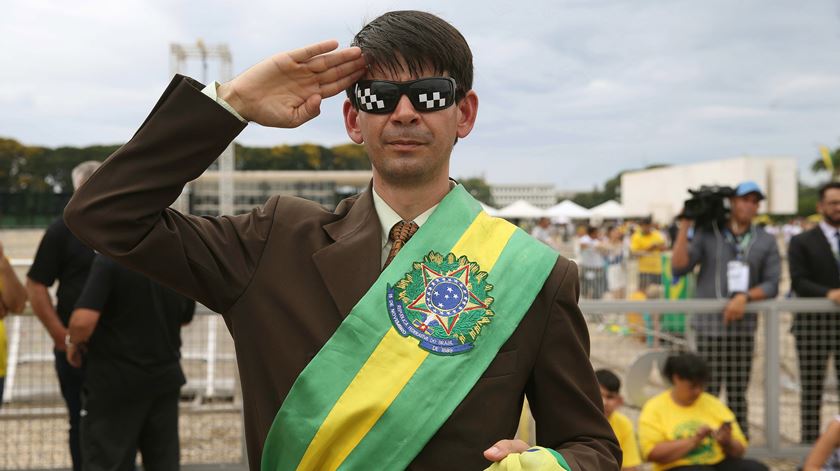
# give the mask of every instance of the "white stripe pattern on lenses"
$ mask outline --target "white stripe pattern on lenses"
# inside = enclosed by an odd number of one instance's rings
[[[428,94],[424,93],[419,95],[419,99],[420,103],[424,104],[427,109],[438,107],[442,107],[446,106],[446,99],[440,97],[440,92],[433,92],[431,99],[428,98]]]
[[[371,88],[366,88],[364,89],[357,89],[357,96],[359,105],[368,111],[373,110],[375,106],[378,109],[384,109],[384,100],[378,100],[376,95],[371,93]]]

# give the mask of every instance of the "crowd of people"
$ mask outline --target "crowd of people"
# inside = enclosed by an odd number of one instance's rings
[[[57,378],[69,414],[68,443],[73,470],[133,470],[138,452],[142,454],[145,470],[170,470],[179,468],[178,407],[181,386],[186,382],[180,363],[180,328],[191,321],[196,303],[135,272],[128,270],[83,244],[68,230],[62,218],[57,218],[46,230],[27,274],[25,285],[19,280],[0,247],[0,319],[10,312],[22,313],[27,300],[52,340]],[[71,171],[74,188],[80,187],[100,164],[90,160],[77,166]],[[5,377],[6,359],[6,335],[0,320],[0,369]],[[55,303],[48,289],[57,281]],[[3,383],[0,378],[0,398]]]
[[[786,251],[789,264],[790,292],[782,295],[826,298],[840,305],[840,182],[831,182],[820,187],[817,211],[822,218],[818,221],[795,220],[778,227],[757,221],[758,206],[765,195],[756,183],[749,181],[738,184],[728,202],[728,210],[723,218],[699,223],[682,217],[666,230],[658,230],[647,220],[608,226],[603,230],[592,226],[579,230],[573,255],[581,266],[581,295],[592,299],[633,297],[624,291],[627,277],[613,274],[626,269],[628,257],[634,259],[637,267],[635,284],[642,297],[661,296],[654,286],[677,282],[681,277],[693,276],[693,297],[727,300],[722,312],[691,315],[692,346],[703,363],[704,375],[693,380],[714,398],[725,393],[725,404],[732,412],[735,425],[731,430],[746,439],[749,435],[748,410],[746,390],[750,380],[756,334],[757,314],[746,310],[748,302],[778,297],[782,268],[780,251]],[[802,443],[813,444],[819,436],[823,387],[829,358],[840,359],[840,321],[833,312],[795,314],[791,333],[794,337],[799,367],[800,401],[800,435]],[[658,455],[649,447],[642,445],[643,454],[655,462]],[[550,234],[550,225],[543,224],[542,232]],[[557,240],[543,236],[541,240],[550,244]],[[676,391],[683,387],[673,382]]]

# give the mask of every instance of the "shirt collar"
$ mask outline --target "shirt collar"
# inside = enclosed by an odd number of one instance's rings
[[[374,186],[372,194],[375,209],[380,220],[382,241],[382,248],[389,242],[389,233],[392,227],[402,219],[385,201],[378,193]],[[425,223],[440,203],[433,206],[415,218],[414,221],[420,228]],[[456,186],[455,182],[450,179],[450,190]]]
[[[833,244],[836,237],[835,235],[839,228],[835,228],[823,220],[819,222],[819,225],[829,243]]]

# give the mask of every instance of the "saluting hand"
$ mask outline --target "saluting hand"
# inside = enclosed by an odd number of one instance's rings
[[[339,49],[337,41],[328,40],[288,52],[278,53],[258,63],[219,88],[219,96],[227,102],[245,119],[268,127],[289,128],[296,127],[320,114],[321,100],[338,94],[361,78],[365,72],[365,61],[358,47]]]

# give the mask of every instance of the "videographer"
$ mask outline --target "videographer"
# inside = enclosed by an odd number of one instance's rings
[[[696,298],[730,299],[722,313],[707,313],[693,315],[691,324],[696,336],[698,353],[709,363],[712,376],[705,389],[711,394],[718,395],[722,387],[726,386],[728,404],[735,414],[741,429],[748,435],[747,406],[745,394],[749,381],[757,317],[755,313],[744,313],[748,302],[771,298],[777,295],[781,269],[779,252],[774,238],[762,229],[751,224],[765,195],[755,182],[747,181],[738,185],[734,191],[717,191],[711,194],[697,195],[686,203],[673,249],[672,268],[674,277],[684,275],[700,265],[696,286]],[[693,239],[689,244],[688,233],[693,221],[696,225]],[[727,197],[729,202],[729,211],[722,203]]]

